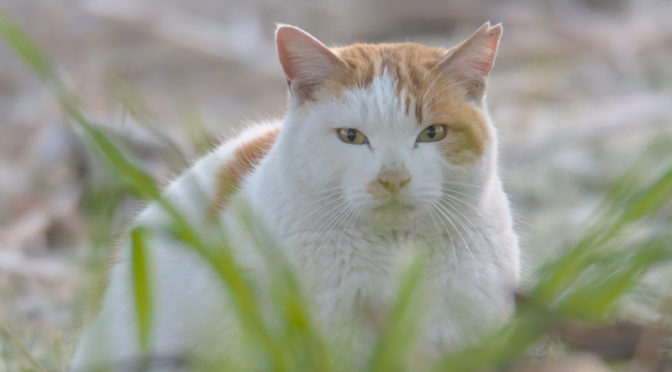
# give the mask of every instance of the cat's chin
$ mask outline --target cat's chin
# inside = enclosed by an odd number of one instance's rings
[[[378,204],[370,209],[368,215],[369,222],[374,226],[388,228],[399,228],[407,224],[414,214],[416,210],[416,206],[396,199],[392,199],[386,202]]]
[[[381,203],[372,208],[371,210],[373,213],[392,214],[407,214],[415,210],[416,206],[395,198]]]

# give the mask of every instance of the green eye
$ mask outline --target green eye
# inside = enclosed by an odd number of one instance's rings
[[[351,144],[358,144],[356,145],[364,144],[368,144],[369,142],[367,137],[360,131],[356,129],[352,128],[340,128],[336,130],[339,137],[343,142]]]
[[[436,142],[441,140],[445,137],[447,133],[447,129],[445,125],[434,124],[436,125],[431,125],[427,127],[421,132],[417,138],[416,142]]]

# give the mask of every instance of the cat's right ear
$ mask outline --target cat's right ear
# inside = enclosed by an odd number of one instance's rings
[[[276,32],[276,43],[279,59],[286,76],[291,94],[301,102],[312,99],[314,91],[329,78],[345,67],[345,63],[318,40],[306,32],[294,26],[278,25]]]
[[[464,88],[468,99],[479,101],[483,98],[487,84],[488,77],[493,66],[503,29],[500,23],[492,27],[488,21],[466,40],[449,51],[447,57],[440,63],[438,68],[451,75],[456,81],[460,85]]]

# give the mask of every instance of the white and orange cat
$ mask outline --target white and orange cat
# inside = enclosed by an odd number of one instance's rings
[[[418,345],[422,356],[468,344],[506,319],[514,308],[513,293],[519,274],[519,250],[509,205],[498,174],[497,157],[497,134],[484,103],[488,75],[492,69],[503,27],[485,24],[464,42],[449,50],[412,43],[384,44],[358,44],[330,49],[301,29],[284,25],[277,28],[276,40],[279,59],[287,78],[291,99],[284,120],[253,126],[200,160],[165,190],[165,197],[174,202],[195,224],[206,223],[213,211],[229,233],[243,265],[252,278],[266,270],[250,253],[255,251],[236,226],[236,217],[227,206],[233,199],[245,201],[270,234],[299,279],[317,323],[329,340],[348,346],[353,354],[367,354],[376,325],[367,314],[381,310],[394,298],[400,272],[399,257],[411,249],[430,256],[425,274],[429,296],[423,301]],[[236,320],[226,309],[226,290],[207,265],[188,248],[160,232],[169,219],[158,205],[150,205],[138,218],[136,224],[157,229],[150,248],[156,302],[151,347],[153,355],[179,355],[187,353],[236,361]],[[72,367],[78,371],[105,361],[130,362],[139,356],[131,279],[130,250],[128,244],[120,249],[100,311],[83,333]],[[232,181],[237,187],[233,193],[227,185]]]

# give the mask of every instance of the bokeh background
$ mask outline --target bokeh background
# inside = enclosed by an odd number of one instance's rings
[[[285,80],[274,52],[273,33],[276,21],[301,26],[329,45],[355,42],[412,41],[450,48],[487,21],[503,23],[505,31],[489,86],[488,105],[500,135],[502,176],[512,199],[524,254],[526,277],[533,278],[535,268],[572,241],[610,183],[619,177],[654,139],[672,135],[672,2],[665,0],[588,0],[546,1],[428,0],[319,1],[145,0],[0,0],[0,8],[19,24],[54,61],[85,108],[106,132],[123,142],[156,178],[165,183],[198,155],[239,128],[256,120],[282,115],[287,97]],[[5,44],[0,43],[0,323],[0,370],[21,370],[26,364],[16,339],[42,364],[56,370],[67,365],[83,312],[86,294],[96,289],[96,273],[102,270],[109,245],[142,205],[125,192],[77,139],[49,91]],[[669,282],[659,275],[653,285],[666,286]]]

